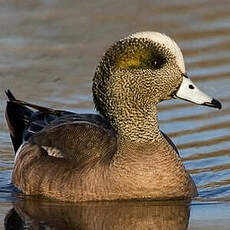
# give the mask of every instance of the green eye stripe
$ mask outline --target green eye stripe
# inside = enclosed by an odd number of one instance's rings
[[[116,44],[118,51],[113,62],[114,66],[119,68],[128,69],[148,69],[146,68],[157,69],[163,67],[167,60],[166,60],[165,56],[162,51],[156,44],[150,43],[146,43],[146,41],[140,44],[140,41],[136,42],[134,38],[133,42],[129,40],[126,45],[124,41]]]

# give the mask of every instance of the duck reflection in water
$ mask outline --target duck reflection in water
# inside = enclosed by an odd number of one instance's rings
[[[188,226],[190,210],[189,203],[182,201],[161,202],[143,201],[103,202],[86,202],[73,204],[67,203],[56,203],[48,201],[28,198],[28,199],[18,201],[14,204],[14,208],[9,211],[5,218],[5,230],[16,229],[41,229],[70,230],[74,229],[79,230],[124,229],[128,230],[129,229],[149,229],[160,230],[164,229],[171,230],[186,230]]]

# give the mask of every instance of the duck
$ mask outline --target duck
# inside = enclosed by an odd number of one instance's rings
[[[14,166],[12,172],[12,182],[24,195],[31,195],[72,202],[88,201],[141,199],[162,200],[189,200],[198,195],[196,185],[184,165],[176,147],[170,138],[160,130],[157,115],[157,106],[161,101],[179,98],[200,105],[221,109],[221,102],[214,98],[209,96],[198,88],[188,77],[186,73],[184,60],[181,50],[174,40],[168,36],[159,32],[148,31],[134,33],[115,42],[105,51],[96,69],[92,85],[93,99],[97,114],[79,114],[68,111],[54,109],[37,105],[17,99],[10,90],[6,90],[7,102],[5,116],[9,130],[15,154]]]

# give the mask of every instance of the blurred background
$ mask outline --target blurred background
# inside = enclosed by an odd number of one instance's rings
[[[4,112],[6,101],[4,90],[9,88],[20,99],[51,107],[79,112],[95,112],[91,92],[92,78],[99,59],[105,50],[115,41],[134,32],[151,30],[165,33],[175,39],[181,48],[184,55],[188,75],[204,91],[220,100],[224,108],[220,111],[209,108],[202,107],[178,100],[163,103],[159,107],[159,117],[161,129],[170,136],[178,147],[181,155],[187,168],[191,173],[199,189],[199,197],[192,204],[189,229],[217,229],[217,218],[221,225],[221,229],[229,229],[229,217],[226,213],[230,211],[229,203],[230,197],[230,0],[177,0],[173,1],[167,0],[155,1],[145,0],[139,1],[135,0],[85,1],[33,0],[9,1],[0,1],[0,224],[16,199],[12,194],[13,189],[10,183],[10,176],[13,165],[14,156],[9,135],[4,119]]]

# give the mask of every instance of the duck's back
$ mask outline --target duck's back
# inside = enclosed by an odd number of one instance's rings
[[[73,115],[67,120],[63,121],[62,118],[56,120],[31,137],[29,140],[31,143],[36,144],[40,146],[47,151],[50,156],[61,157],[67,159],[72,160],[78,164],[85,164],[89,161],[96,160],[105,160],[109,157],[113,155],[116,150],[116,138],[112,130],[104,127],[103,124],[98,124],[92,121],[83,120],[79,120],[77,115]]]
[[[35,105],[14,99],[16,98],[8,91],[7,93],[9,100],[7,103],[6,115],[6,119],[8,123],[15,152],[17,151],[21,144],[25,141],[37,145],[47,151],[48,155],[72,160],[78,164],[84,164],[90,161],[99,159],[102,160],[108,160],[116,150],[116,140],[115,133],[110,125],[105,120],[102,116],[95,114],[78,114],[66,111],[56,110]],[[32,107],[38,111],[30,110],[27,106]]]

